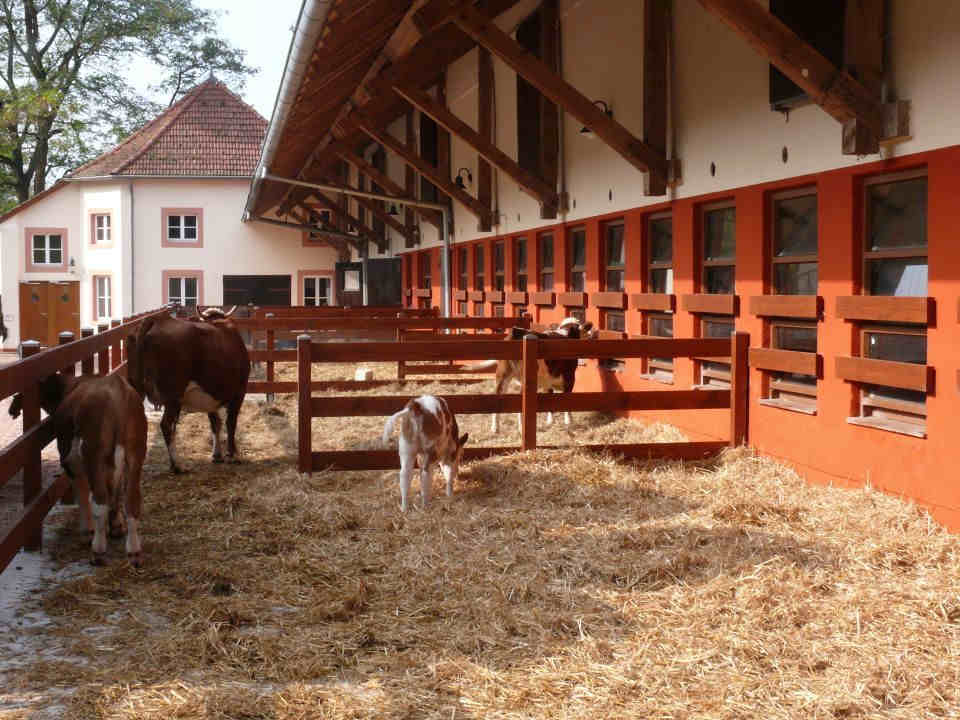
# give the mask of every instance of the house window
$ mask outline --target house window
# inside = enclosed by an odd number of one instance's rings
[[[107,320],[112,317],[111,286],[111,277],[96,275],[92,277],[94,289],[94,313],[96,321]]]
[[[540,291],[548,292],[554,290],[554,243],[552,234],[546,234],[539,237],[540,253],[539,252],[540,267],[540,278],[539,287]]]
[[[541,172],[541,154],[542,134],[541,95],[539,91],[522,77],[517,74],[517,107],[518,163],[522,168],[539,176]],[[541,54],[541,16],[539,11],[533,13],[518,26],[516,33],[516,42],[534,57],[539,58]]]
[[[109,244],[112,240],[112,215],[105,213],[95,213],[91,215],[91,241],[95,244]]]
[[[473,289],[476,291],[483,291],[485,286],[484,267],[484,252],[482,243],[474,246],[474,284]]]
[[[329,277],[317,276],[305,276],[303,279],[303,302],[304,306],[326,306],[331,305],[331,283]]]
[[[713,388],[729,388],[731,380],[731,368],[729,362],[720,362],[709,360],[700,362],[701,385]],[[701,321],[701,336],[707,338],[723,338],[729,340],[734,329],[734,323],[732,319],[724,316],[702,316]]]
[[[34,233],[32,236],[32,264],[39,266],[60,266],[64,265],[63,245],[63,235],[59,233]]]
[[[162,231],[162,247],[202,247],[202,210],[198,208],[164,208],[161,212],[163,224]]]
[[[673,316],[665,313],[652,313],[647,316],[647,333],[649,336],[673,339]],[[654,379],[669,382],[673,382],[673,360],[670,356],[666,358],[652,357],[648,360],[648,374]]]
[[[672,248],[673,250],[672,215],[652,215],[648,221],[648,267],[647,276],[649,292],[654,293],[673,294]]]
[[[818,261],[817,195],[814,189],[808,188],[774,195],[772,201],[772,270],[773,290],[774,294],[797,295],[817,295]]]
[[[732,204],[707,206],[702,209],[703,250],[702,259],[702,292],[713,294],[733,294],[735,285],[736,212]]]
[[[418,287],[422,290],[428,290],[432,288],[431,267],[430,251],[419,253],[418,262]]]
[[[569,248],[570,265],[569,276],[569,290],[572,292],[585,292],[586,260],[586,233],[584,228],[578,228],[570,231]]]
[[[172,275],[167,278],[167,302],[173,303],[182,306],[196,306],[199,301],[199,278],[195,275]]]
[[[494,290],[503,291],[505,287],[505,267],[504,244],[502,241],[494,244]]]
[[[777,401],[777,405],[810,413],[816,412],[817,379],[814,375],[780,372],[771,372],[769,380],[769,399]],[[807,322],[780,320],[773,320],[770,324],[771,345],[774,349],[812,353],[817,353],[817,325],[813,322]]]
[[[624,241],[624,226],[621,222],[605,226],[604,248],[605,268],[605,290],[609,292],[624,292],[624,285],[625,252]]]
[[[925,296],[927,292],[928,262],[927,253],[927,180],[924,170],[895,176],[884,176],[867,181],[864,188],[866,217],[863,250],[864,289],[866,294],[893,296]],[[921,435],[925,432],[926,396],[923,392],[884,386],[862,385],[860,389],[860,419],[871,418],[870,424],[887,429]],[[864,358],[926,365],[926,328],[918,325],[877,324],[860,326],[860,346]]]
[[[526,238],[518,238],[514,241],[515,245],[515,260],[514,264],[515,268],[514,286],[514,290],[520,292],[526,292],[527,288],[527,243]]]

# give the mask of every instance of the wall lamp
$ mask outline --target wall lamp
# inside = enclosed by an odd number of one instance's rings
[[[472,174],[470,170],[464,167],[459,169],[455,181],[456,188],[463,190],[470,184],[472,184]],[[464,182],[463,174],[466,173],[466,182]]]
[[[601,100],[596,100],[593,104],[601,108],[606,115],[611,118],[613,117],[613,111],[605,101]],[[596,137],[594,133],[588,126],[583,126],[580,131],[580,134],[585,137],[590,138]]]

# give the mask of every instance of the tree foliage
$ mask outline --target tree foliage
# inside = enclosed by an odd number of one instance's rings
[[[159,68],[162,80],[148,89],[162,94],[169,105],[210,71],[239,89],[253,69],[244,64],[244,53],[217,36],[216,13],[193,6],[193,0],[0,0],[0,205],[23,201],[46,187],[50,178],[95,156],[158,114],[164,106],[148,98],[132,84],[131,67]]]

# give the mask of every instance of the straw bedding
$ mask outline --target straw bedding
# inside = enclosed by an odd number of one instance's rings
[[[180,423],[181,457],[193,473],[171,477],[155,423],[145,477],[145,569],[132,570],[123,559],[121,541],[111,544],[112,565],[52,589],[42,600],[54,626],[41,630],[73,660],[38,662],[5,679],[13,691],[67,704],[67,718],[327,718],[862,718],[950,717],[960,714],[960,565],[956,540],[914,507],[878,493],[808,486],[789,469],[744,450],[730,451],[713,464],[628,464],[571,449],[523,453],[467,464],[449,500],[436,477],[432,506],[400,514],[395,472],[319,473],[303,479],[295,473],[293,399],[280,399],[273,409],[248,400],[239,426],[243,465],[211,465],[206,417],[191,414]],[[618,441],[678,439],[677,434],[594,417],[585,432],[618,433]],[[338,432],[314,430],[323,447],[370,441],[377,436],[351,419],[340,419]],[[84,541],[66,529],[58,550],[63,562],[85,558]],[[47,691],[74,688],[66,700]],[[588,417],[576,415],[574,428],[585,429]]]

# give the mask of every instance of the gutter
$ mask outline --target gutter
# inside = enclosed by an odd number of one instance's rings
[[[303,0],[300,12],[288,52],[281,83],[261,150],[259,162],[251,182],[245,207],[244,222],[252,214],[261,190],[263,178],[273,161],[289,117],[290,111],[295,101],[333,0]]]

